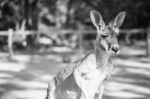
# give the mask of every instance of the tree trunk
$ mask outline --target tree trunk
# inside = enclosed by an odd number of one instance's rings
[[[67,10],[66,19],[67,17],[65,27],[68,28],[69,26],[69,22],[71,18],[70,17],[70,10],[72,6],[73,2],[73,0],[69,0],[68,4],[67,5]]]

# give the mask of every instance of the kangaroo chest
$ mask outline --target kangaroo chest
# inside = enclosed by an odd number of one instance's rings
[[[98,92],[99,94],[99,89],[100,89],[103,82],[106,77],[107,77],[108,73],[108,72],[103,71],[97,68],[95,57],[96,56],[92,55],[91,56],[86,58],[86,60],[85,60],[79,64],[78,65],[73,71],[70,76],[67,77],[61,84],[56,87],[55,93],[56,99],[95,99],[95,96]]]
[[[87,70],[83,69],[83,70],[80,68],[79,68],[75,70],[74,73],[74,77],[78,86],[80,87],[83,93],[83,95],[85,98],[86,99],[94,99],[95,95],[98,91],[104,79],[106,78],[107,74],[108,73],[103,73],[98,69],[94,68],[90,68]]]

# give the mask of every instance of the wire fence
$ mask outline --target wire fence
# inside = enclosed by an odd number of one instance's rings
[[[16,42],[24,43],[24,40],[25,42],[27,36],[30,35],[35,35],[39,40],[39,35],[43,34],[50,37],[51,38],[57,39],[58,36],[55,35],[62,35],[73,34],[77,36],[78,40],[78,42],[76,42],[81,50],[82,48],[83,50],[83,45],[84,39],[83,39],[85,34],[95,34],[96,36],[96,31],[94,30],[81,30],[83,29],[77,30],[59,30],[59,29],[40,31],[30,31],[24,30],[14,31],[11,29],[7,30],[9,31],[0,31],[0,36],[7,36],[8,38],[7,42],[10,56],[14,55],[13,54],[13,43]],[[123,37],[126,43],[130,43],[131,40],[130,39],[132,35],[144,35],[146,36],[145,40],[146,38],[147,52],[147,56],[150,56],[150,28],[146,28],[148,29],[123,29],[119,30],[120,34],[124,35]],[[140,39],[144,37],[140,36]]]

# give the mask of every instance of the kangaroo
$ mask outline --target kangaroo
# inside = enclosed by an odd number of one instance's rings
[[[94,10],[90,12],[90,17],[93,24],[96,27],[97,31],[97,35],[94,50],[78,61],[75,62],[71,64],[67,67],[61,72],[56,75],[50,82],[47,90],[47,94],[46,99],[101,99],[103,93],[105,82],[108,77],[111,73],[113,65],[112,66],[111,60],[111,56],[114,55],[118,54],[119,50],[119,47],[117,37],[119,33],[118,29],[122,24],[125,18],[126,13],[125,12],[121,12],[107,25],[105,25],[105,24],[102,17],[100,13]]]

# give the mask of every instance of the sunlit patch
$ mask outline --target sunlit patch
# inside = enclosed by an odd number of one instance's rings
[[[10,92],[8,92],[10,93],[5,96],[2,97],[7,97],[7,99],[45,99],[46,93],[47,92],[43,89],[34,89],[36,90],[31,89],[33,90],[30,89],[26,90],[14,90]]]
[[[124,82],[129,83],[134,83],[136,81],[134,79],[122,78],[116,78],[117,81],[123,82],[126,83]]]
[[[47,55],[46,58],[48,59],[55,60],[57,62],[62,62],[62,57],[61,57],[57,55]]]
[[[25,55],[16,55],[12,58],[15,60],[21,62],[27,62],[31,61],[31,56]]]
[[[119,97],[120,99],[125,98],[131,98],[129,99],[134,98],[138,98],[139,99],[139,98],[143,99],[144,97],[144,95],[138,94],[133,92],[121,91],[115,92],[111,91],[113,92],[106,92],[105,95],[115,97]]]
[[[43,36],[44,37],[40,37],[39,39],[39,43],[42,44],[47,45],[51,45],[53,43],[52,39],[48,38]]]
[[[114,60],[115,62],[114,63],[119,66],[121,65],[122,66],[133,67],[135,67],[138,68],[136,67],[141,68],[150,68],[150,65],[147,63],[142,63],[137,61],[127,60],[116,59]]]
[[[35,76],[34,80],[38,81],[47,82],[54,77],[53,76],[53,75],[44,74],[36,72],[31,73],[33,72],[30,73]]]
[[[15,79],[11,81],[11,85],[12,84],[22,87],[27,88],[47,88],[47,83],[40,82],[36,81],[26,81],[18,79]]]
[[[6,84],[10,82],[10,78],[13,78],[13,75],[8,74],[4,73],[0,73],[0,84]]]
[[[67,47],[54,47],[50,50],[52,51],[60,53],[65,52],[71,52],[73,50],[71,48]]]
[[[145,55],[146,54],[146,50],[134,49],[129,48],[127,47],[123,47],[121,50],[120,54],[125,55],[131,55],[129,56],[133,55],[131,56],[136,55]]]
[[[130,94],[132,96],[129,96],[134,98],[139,95],[134,94],[136,93],[149,94],[150,90],[149,88],[140,86],[141,85],[137,85],[126,83],[121,83],[113,82],[109,82],[111,83],[107,84],[106,88],[108,93],[109,93],[109,95],[113,93],[115,91],[117,97],[118,94],[118,97],[120,93],[120,97],[121,96],[120,92],[123,91],[126,93]],[[127,96],[125,95],[125,97],[129,97]]]
[[[12,78],[13,76],[9,74],[4,73],[0,73],[0,78]]]
[[[0,84],[6,84],[10,82],[10,80],[6,79],[0,79]]]
[[[136,73],[144,75],[150,76],[150,72],[142,69],[137,68],[139,69],[132,68],[128,68],[127,71],[132,73]]]
[[[16,64],[17,63],[12,63],[0,62],[0,71],[10,71],[17,72],[21,71],[25,69],[25,65],[23,64],[18,63]]]
[[[42,75],[40,78],[40,80],[44,81],[42,80],[47,81],[48,81],[53,78],[53,76],[47,75]]]

